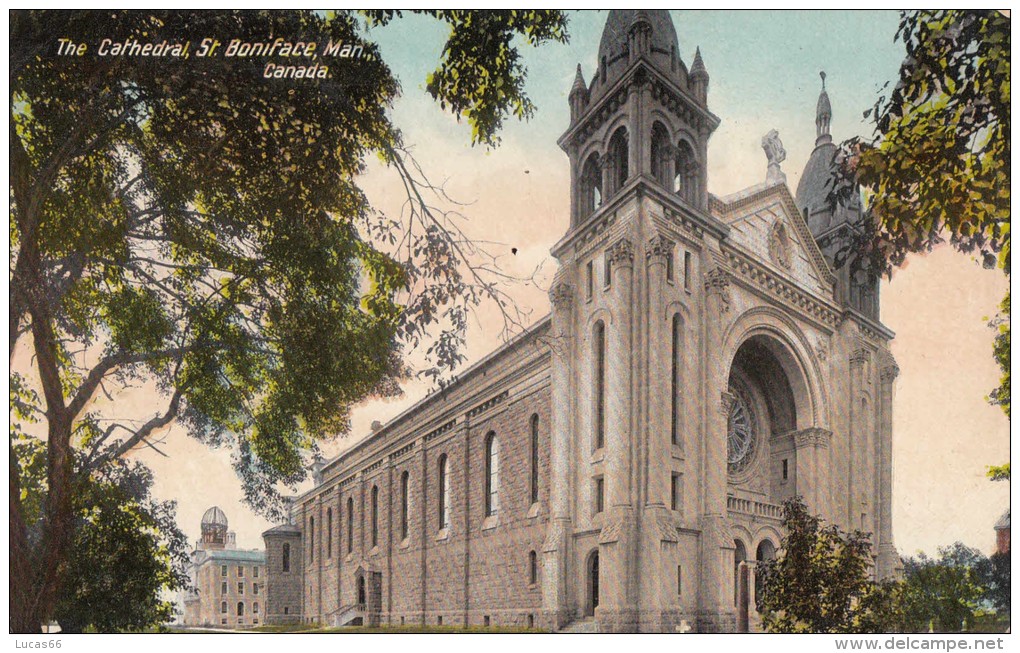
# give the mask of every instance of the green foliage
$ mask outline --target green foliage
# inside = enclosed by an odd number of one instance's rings
[[[529,119],[536,108],[523,90],[527,72],[520,60],[520,55],[513,42],[515,37],[523,38],[528,45],[537,46],[548,41],[567,42],[566,18],[562,12],[551,10],[512,10],[508,11],[468,10],[429,10],[414,12],[429,14],[449,24],[451,31],[439,67],[428,76],[426,90],[439,102],[440,106],[466,118],[472,129],[472,142],[494,145],[499,141],[497,134],[506,116],[510,114],[519,119]],[[373,24],[385,24],[402,12],[386,10],[363,11]]]
[[[79,479],[75,496],[76,533],[66,564],[66,576],[54,616],[64,632],[82,632],[87,628],[100,632],[136,631],[160,626],[173,619],[173,604],[164,596],[187,586],[187,539],[175,523],[176,502],[155,500],[150,495],[152,474],[141,464],[115,461],[100,471]],[[19,436],[13,441],[12,452],[23,470],[22,496],[27,520],[37,538],[43,517],[41,506],[46,490],[45,468],[46,460],[45,442],[26,436]]]
[[[1000,313],[989,322],[989,326],[997,331],[993,343],[993,356],[1001,371],[1000,384],[989,394],[989,401],[994,405],[999,405],[1008,417],[1010,417],[1011,401],[1010,367],[1011,351],[1011,327],[1010,295],[1008,291],[1000,306]],[[1008,481],[1008,463],[1006,469],[1006,477]]]
[[[987,477],[993,481],[1010,481],[1010,463],[1006,462],[1004,465],[996,466],[989,466],[987,472]]]
[[[965,623],[967,630],[972,629],[981,604],[989,595],[988,583],[991,573],[991,564],[988,558],[976,550],[957,542],[950,546],[938,548],[938,558],[933,559],[921,553],[916,557],[904,558],[904,578],[900,604],[904,630],[910,632],[926,632],[931,626],[941,632],[958,632]]]
[[[767,631],[777,633],[854,633],[887,632],[895,621],[894,607],[897,588],[893,583],[876,583],[870,579],[871,553],[870,535],[859,531],[847,533],[835,526],[823,526],[821,519],[808,513],[806,506],[799,496],[784,503],[784,536],[778,557],[759,563],[757,586],[762,623]]]
[[[320,440],[348,432],[351,408],[367,398],[396,396],[410,371],[402,360],[403,351],[431,340],[422,374],[440,379],[461,362],[468,312],[486,299],[497,303],[507,325],[520,325],[501,286],[511,279],[431,201],[448,200],[409,156],[389,114],[400,87],[375,45],[366,39],[364,15],[350,11],[117,11],[16,11],[10,13],[10,358],[28,333],[32,384],[38,382],[48,441],[44,530],[37,540],[21,516],[28,505],[12,508],[12,629],[31,632],[50,615],[73,530],[73,473],[96,474],[140,445],[156,446],[151,437],[174,422],[209,446],[229,446],[249,505],[266,516],[279,517],[278,485],[298,483]],[[431,92],[443,106],[468,117],[475,141],[492,145],[505,115],[527,118],[534,109],[523,90],[526,74],[512,41],[519,36],[532,45],[566,38],[560,11],[434,12],[452,28]],[[276,35],[349,45],[365,53],[332,66],[327,80],[265,79],[263,57],[193,57],[96,56],[100,40],[191,43],[194,55],[203,39],[266,41]],[[368,156],[378,156],[395,171],[408,200],[398,219],[376,212],[357,183]],[[158,413],[140,424],[116,415],[87,412],[97,394],[145,384],[163,395]],[[58,37],[90,46],[86,56],[57,56]],[[32,469],[14,465],[11,486],[34,481]],[[12,374],[21,402],[30,386]],[[380,24],[394,15],[376,12]]]
[[[1011,564],[1010,551],[997,552],[988,558],[986,563],[979,564],[978,572],[985,588],[984,600],[991,604],[998,614],[1008,618],[1010,614],[1011,598],[1010,592],[1011,584]]]
[[[896,37],[905,44],[906,56],[891,92],[881,96],[864,117],[871,117],[876,128],[871,140],[855,138],[844,143],[838,162],[839,179],[832,196],[833,202],[851,202],[863,187],[875,225],[861,233],[850,248],[863,250],[877,270],[901,265],[908,253],[927,252],[947,238],[955,249],[976,256],[986,268],[998,268],[1010,275],[1010,175],[1011,167],[1010,78],[1011,20],[1000,11],[937,10],[903,12]],[[988,398],[1009,416],[1010,376],[1009,297],[1007,293],[1000,316],[991,323],[997,330],[993,354],[1002,371],[1001,383]]]

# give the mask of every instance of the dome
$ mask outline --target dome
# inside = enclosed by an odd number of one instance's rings
[[[811,209],[811,215],[808,221],[812,233],[816,236],[825,231],[829,224],[816,224],[817,217],[813,212],[828,208],[829,204],[828,199],[829,195],[832,190],[834,177],[833,164],[837,151],[836,145],[830,142],[816,146],[812,153],[798,183],[796,193],[796,203],[802,210],[806,208]]]
[[[228,521],[226,515],[217,505],[208,509],[204,514],[202,518],[201,523],[203,526],[214,525],[226,527],[228,525]]]
[[[606,81],[596,86],[603,89],[608,87],[626,71],[629,63],[625,55],[628,51],[631,28],[638,22],[644,22],[651,26],[650,47],[650,58],[654,66],[663,73],[675,77],[673,62],[675,58],[678,67],[683,68],[680,58],[677,35],[671,16],[667,10],[630,10],[610,10],[601,38],[598,57],[599,68],[605,60],[606,68]],[[595,79],[601,79],[596,74]]]

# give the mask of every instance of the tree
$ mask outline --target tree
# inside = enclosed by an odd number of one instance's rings
[[[854,138],[844,143],[837,158],[837,180],[830,198],[833,203],[850,203],[863,188],[873,223],[848,240],[847,249],[860,251],[873,269],[888,270],[903,263],[908,253],[926,252],[948,239],[954,249],[976,256],[986,268],[997,267],[1010,276],[1010,18],[997,11],[936,10],[903,12],[896,36],[906,46],[906,56],[892,91],[882,96],[864,116],[873,120],[874,132],[870,139]],[[993,354],[1001,370],[1000,384],[988,397],[1010,415],[1010,302],[1008,292],[990,325],[997,330]]]
[[[968,629],[973,627],[976,609],[987,591],[982,578],[982,573],[989,560],[977,550],[957,542],[948,547],[938,547],[938,559],[933,559],[921,552],[917,557],[904,558],[904,581],[901,596],[901,609],[903,617],[903,629],[909,632],[927,632],[931,626],[942,632],[958,632],[965,623]]]
[[[895,583],[876,583],[869,578],[872,561],[870,535],[861,531],[845,532],[833,525],[823,527],[821,519],[809,513],[800,496],[785,501],[783,525],[785,533],[779,553],[775,559],[758,563],[757,589],[759,597],[759,609],[765,630],[778,633],[853,633],[888,632],[895,622],[895,601],[897,588]]]
[[[255,510],[272,515],[277,509],[276,485],[299,481],[319,439],[347,431],[350,408],[370,396],[393,396],[409,373],[399,354],[430,339],[425,372],[437,377],[459,363],[467,312],[486,298],[501,307],[508,328],[516,316],[499,283],[507,279],[484,250],[464,236],[453,216],[434,207],[444,198],[409,155],[388,113],[400,87],[374,45],[365,39],[363,18],[353,13],[353,12],[16,11],[10,14],[10,360],[23,340],[25,368],[11,373],[12,386],[41,388],[38,409],[46,441],[46,489],[38,538],[30,535],[30,514],[22,502],[25,472],[12,454],[9,473],[12,631],[33,632],[55,612],[75,536],[74,504],[79,481],[144,445],[158,449],[160,433],[173,422],[210,446],[230,445],[247,500]],[[452,30],[428,89],[441,104],[466,117],[476,143],[494,145],[503,117],[531,115],[514,38],[532,45],[565,40],[565,19],[559,11],[430,12]],[[274,36],[363,47],[363,55],[331,63],[326,80],[264,79],[267,57],[198,56],[202,40],[270,42]],[[372,153],[395,170],[408,197],[407,212],[396,218],[375,212],[356,182]],[[95,397],[141,383],[165,399],[157,412],[139,424],[95,409]],[[189,57],[97,56],[103,38],[113,44],[146,43],[189,44]],[[83,56],[58,55],[59,39],[89,49]],[[368,11],[366,20],[380,25],[400,14]]]
[[[159,502],[151,497],[152,474],[141,463],[116,460],[103,469],[80,479],[74,502],[75,535],[66,560],[65,577],[53,615],[60,624],[62,632],[81,632],[88,628],[101,632],[119,632],[159,627],[173,618],[173,604],[163,596],[187,587],[187,539],[175,523],[176,504],[171,501]],[[39,439],[21,434],[14,439],[12,450],[24,472],[23,494],[31,538],[38,538],[42,521],[41,508],[45,499],[46,446]]]

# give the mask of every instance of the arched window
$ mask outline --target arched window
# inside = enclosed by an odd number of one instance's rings
[[[225,615],[228,611],[227,603],[228,602],[225,601],[221,602],[221,613]]]
[[[681,417],[680,402],[681,381],[680,377],[681,371],[680,358],[683,354],[682,347],[682,321],[679,314],[674,314],[672,321],[672,335],[671,342],[672,346],[671,365],[671,442],[675,445],[681,445],[679,421]]]
[[[538,502],[539,498],[539,456],[538,452],[539,442],[539,415],[533,414],[530,421],[530,502],[533,504]]]
[[[282,571],[286,573],[290,571],[290,565],[291,549],[289,543],[284,543],[282,547]]]
[[[354,504],[353,497],[349,497],[347,505],[347,552],[350,553],[353,551],[353,540],[354,534],[353,530],[354,526]]]
[[[535,550],[529,552],[528,562],[529,576],[529,584],[533,585],[537,583],[538,566],[537,563],[537,554]]]
[[[327,541],[326,554],[327,558],[332,558],[333,530],[333,515],[331,507],[327,509],[327,524],[326,526],[327,530],[326,537]]]
[[[409,532],[409,473],[405,470],[401,476],[400,490],[401,492],[401,510],[400,527],[401,539],[407,539]]]
[[[371,492],[371,543],[372,547],[377,546],[378,542],[378,486],[373,485]]]
[[[309,517],[309,562],[314,561],[315,537],[315,522],[314,517]]]
[[[737,604],[739,600],[740,564],[747,559],[746,549],[743,543],[739,540],[735,540],[734,563],[734,603]]]
[[[650,151],[652,176],[663,186],[668,188],[671,176],[670,164],[672,163],[670,140],[667,129],[659,122],[655,122],[652,129],[651,144]]]
[[[593,335],[594,379],[594,424],[595,432],[594,443],[596,451],[605,445],[605,361],[606,356],[605,347],[605,329],[604,324],[601,320],[595,323]]]
[[[485,471],[486,491],[485,512],[486,516],[492,516],[498,514],[499,502],[499,452],[498,441],[495,432],[489,432],[486,438],[485,445],[486,467]]]
[[[610,140],[608,152],[611,177],[611,186],[610,193],[614,194],[622,188],[629,176],[629,149],[627,128],[619,127]]]
[[[449,493],[450,483],[448,469],[448,458],[446,454],[442,454],[439,459],[438,472],[438,486],[439,490],[438,515],[439,529],[444,529],[449,527]]]
[[[580,187],[581,191],[579,217],[587,217],[601,206],[603,194],[602,185],[602,173],[598,161],[597,153],[591,153],[585,162],[582,168],[581,182]]]
[[[697,160],[691,146],[686,141],[682,140],[677,145],[674,173],[674,192],[691,204],[696,204],[698,196],[698,184],[699,170]]]
[[[242,602],[238,602],[237,605],[237,616],[244,616],[244,603]]]
[[[260,603],[257,602],[253,603],[252,611],[254,615],[259,613],[259,604]]]

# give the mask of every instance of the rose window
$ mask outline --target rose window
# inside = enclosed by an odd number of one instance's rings
[[[733,399],[730,405],[728,417],[727,452],[727,465],[729,473],[733,474],[741,472],[749,466],[753,459],[756,447],[757,433],[754,414],[750,402],[743,393],[731,387]]]

